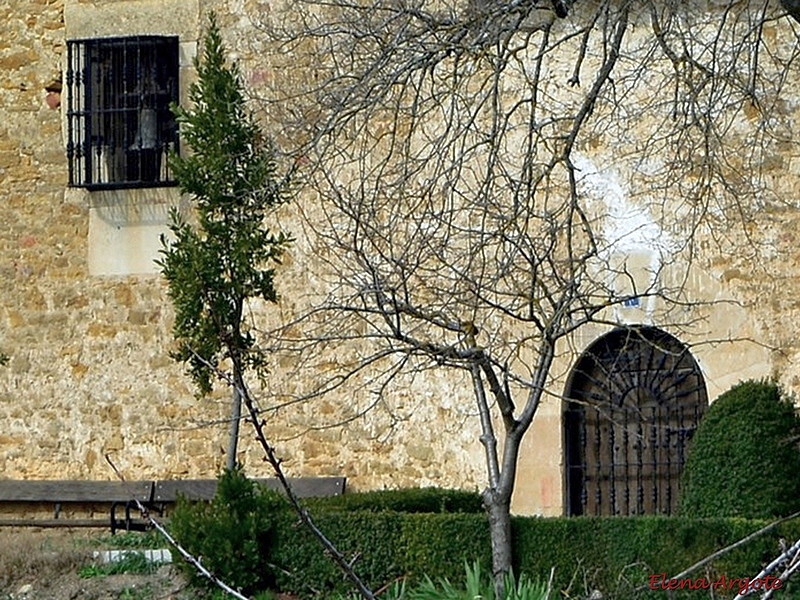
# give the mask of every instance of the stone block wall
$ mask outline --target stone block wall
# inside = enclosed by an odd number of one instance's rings
[[[251,18],[281,7],[276,4],[246,0],[46,0],[6,1],[0,4],[4,33],[0,41],[0,298],[0,349],[11,357],[8,366],[0,368],[0,478],[114,479],[103,457],[107,452],[130,479],[213,477],[224,463],[229,392],[222,387],[208,398],[196,399],[189,379],[169,357],[172,310],[165,288],[153,264],[166,223],[166,207],[182,202],[176,191],[101,193],[68,188],[64,109],[48,108],[46,87],[62,75],[67,38],[154,33],[180,35],[183,94],[192,76],[191,64],[206,11],[217,9],[224,35],[250,86],[290,85],[305,76],[301,70],[259,61],[259,38]],[[395,389],[390,403],[351,421],[356,408],[370,404],[368,389],[359,397],[338,395],[271,413],[270,428],[291,475],[345,475],[352,489],[424,485],[481,488],[485,479],[470,381],[459,374],[420,376]],[[741,378],[773,375],[800,391],[799,347],[800,321],[797,234],[800,212],[778,207],[762,213],[752,225],[753,238],[766,253],[733,255],[709,241],[705,259],[692,270],[692,283],[699,296],[724,301],[704,311],[682,337],[685,343],[700,343],[693,351],[703,370],[712,398]],[[514,506],[521,513],[560,514],[563,510],[561,394],[576,356],[605,330],[599,327],[583,331],[560,350],[548,396],[524,445]],[[277,278],[284,297],[269,318],[286,319],[324,290],[324,279],[310,262],[324,250],[299,234],[303,223],[288,211],[281,222],[299,238]],[[763,168],[776,176],[775,194],[796,201],[799,190],[796,143]],[[287,389],[320,376],[320,372],[296,372],[290,364],[277,363],[271,388]],[[254,476],[266,473],[260,455],[245,429],[240,457]],[[634,309],[611,316],[622,322],[639,322],[647,316]],[[794,122],[798,113],[793,104],[786,117]],[[319,422],[345,425],[319,429]]]

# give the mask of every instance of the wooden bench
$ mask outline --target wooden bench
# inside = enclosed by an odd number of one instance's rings
[[[152,500],[155,481],[136,481],[125,483],[114,481],[43,480],[0,480],[0,502],[78,503],[104,503],[118,501],[124,501],[136,498],[143,502],[148,502]]]
[[[110,525],[113,534],[118,530],[143,530],[149,525],[145,520],[131,518],[131,510],[137,508],[137,500],[150,509],[162,514],[167,506],[174,504],[181,495],[191,500],[208,501],[215,496],[217,485],[217,479],[193,479],[189,480],[133,481],[127,483],[112,481],[44,480],[29,481],[21,480],[0,480],[0,504],[47,504],[53,507],[53,519],[0,519],[0,526],[71,527],[105,527]],[[298,497],[332,496],[344,493],[346,478],[342,477],[290,478],[289,481]],[[110,519],[105,520],[89,519],[60,519],[63,505],[110,504]],[[254,480],[259,484],[278,491],[283,491],[276,478]],[[122,505],[125,509],[124,517],[117,518],[116,509]]]
[[[156,481],[136,481],[125,483],[114,481],[42,480],[29,481],[21,480],[0,480],[0,503],[33,504],[47,504],[53,506],[53,519],[0,519],[0,525],[55,527],[97,527],[110,525],[113,533],[120,528],[143,530],[146,524],[142,522],[135,522],[130,517],[130,508],[126,510],[127,517],[125,521],[116,520],[115,509],[120,505],[135,504],[135,499],[148,506],[152,501]],[[110,520],[101,521],[94,519],[60,519],[62,509],[65,504],[71,505],[88,504],[111,504]]]

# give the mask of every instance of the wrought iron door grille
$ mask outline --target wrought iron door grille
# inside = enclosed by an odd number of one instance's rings
[[[610,515],[671,514],[677,506],[680,476],[685,462],[688,443],[707,405],[705,386],[700,369],[685,346],[669,334],[652,327],[635,327],[615,330],[594,343],[579,360],[573,371],[567,391],[569,401],[565,415],[565,440],[568,513],[572,515]]]
[[[167,155],[178,148],[178,133],[175,119],[170,109],[171,103],[178,101],[178,83],[179,69],[177,37],[139,36],[133,37],[68,41],[66,69],[69,185],[92,189],[175,185],[168,166]]]

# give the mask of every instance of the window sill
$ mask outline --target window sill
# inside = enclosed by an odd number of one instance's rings
[[[71,188],[81,188],[91,192],[96,191],[135,189],[145,189],[175,187],[179,184],[175,181],[165,181],[163,182],[130,182],[104,183],[72,185]]]

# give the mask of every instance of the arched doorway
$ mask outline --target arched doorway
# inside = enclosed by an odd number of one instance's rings
[[[707,395],[702,373],[685,345],[669,334],[654,327],[637,326],[617,329],[596,340],[583,354],[573,369],[566,387],[565,439],[567,515],[608,515],[671,514],[677,506],[679,479],[685,462],[687,446],[707,405]]]

